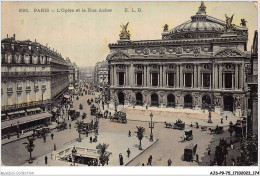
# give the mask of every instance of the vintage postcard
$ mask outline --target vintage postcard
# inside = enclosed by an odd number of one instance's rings
[[[24,1],[2,1],[1,6],[1,158],[2,175],[29,175],[54,174],[55,166],[59,166],[59,174],[86,174],[87,169],[99,174],[115,173],[117,169],[109,170],[116,166],[122,174],[134,174],[134,169],[145,170],[146,174],[188,174],[200,173],[207,175],[259,175],[258,162],[258,1],[134,1],[130,2],[118,1],[81,1],[77,2],[69,1],[28,2]],[[8,166],[20,166],[13,170]],[[199,166],[208,166],[206,169]]]

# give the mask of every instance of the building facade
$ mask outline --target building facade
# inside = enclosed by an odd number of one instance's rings
[[[70,86],[69,88],[73,89],[78,86],[79,80],[79,71],[80,73],[79,67],[74,63],[76,62],[72,63],[71,61],[68,56],[66,59],[66,61],[69,66],[69,86]]]
[[[101,61],[103,62],[99,62],[95,65],[94,72],[94,84],[100,87],[102,87],[108,84],[108,74],[109,68],[108,70],[108,65],[107,61]]]
[[[81,80],[82,80],[87,83],[92,83],[93,85],[94,81],[94,67],[90,66],[86,67],[84,67],[80,68],[81,72],[80,70],[80,74]]]
[[[66,62],[62,57],[61,54],[37,42],[33,42],[29,40],[21,41],[16,40],[15,35],[12,37],[6,38],[1,41],[1,52],[2,56],[1,65],[1,107],[2,121],[10,120],[25,117],[33,114],[36,112],[43,112],[51,110],[51,105],[56,98],[60,95],[68,88],[69,84],[68,74],[69,74],[68,66]]]
[[[127,25],[123,26],[118,42],[109,44],[110,53],[107,57],[109,68],[110,96],[110,105],[117,104],[148,106],[153,106],[175,108],[188,108],[199,109],[210,105],[214,107],[216,111],[231,111],[237,116],[244,115],[248,100],[247,94],[248,90],[246,82],[245,75],[250,63],[250,55],[247,51],[248,30],[245,23],[240,26],[232,24],[233,17],[226,16],[226,22],[206,15],[206,7],[202,1],[197,13],[189,20],[170,30],[168,29],[168,25],[164,26],[161,40],[148,40],[134,41],[130,40],[130,35],[127,29]]]
[[[248,105],[249,105],[248,108],[250,112],[248,115],[249,119],[248,120],[248,130],[252,130],[254,134],[258,134],[258,33],[256,30],[255,33],[252,47],[251,54],[251,59],[250,64],[251,62],[251,68],[247,77],[247,82],[248,86],[250,89],[250,97]]]

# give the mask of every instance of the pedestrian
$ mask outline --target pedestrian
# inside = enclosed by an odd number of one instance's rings
[[[142,162],[142,166],[145,166],[144,162],[143,164]]]
[[[127,154],[127,155],[129,159],[130,153],[131,153],[129,148],[128,147]]]
[[[131,131],[129,129],[128,137],[131,137]]]
[[[191,121],[190,127],[193,127],[193,125]]]
[[[168,166],[171,166],[172,162],[170,158],[168,161]]]
[[[210,147],[209,149],[208,147],[208,155],[210,155],[211,151]]]
[[[223,124],[223,118],[221,118],[221,124]]]
[[[56,151],[56,144],[54,144],[54,151]]]
[[[46,136],[43,136],[44,143],[46,143]]]
[[[45,156],[45,164],[49,163],[48,162],[48,158],[49,157]]]
[[[199,157],[197,153],[196,156],[196,162],[199,163]]]
[[[69,129],[71,129],[71,124],[69,124]]]
[[[147,165],[150,165],[151,167],[152,159],[152,155],[150,155],[149,159],[148,157],[148,161]]]
[[[90,143],[92,143],[92,135],[90,138]]]
[[[199,127],[198,122],[196,122],[196,127],[198,130]]]
[[[88,129],[86,132],[86,137],[88,137]]]
[[[119,160],[121,167],[123,164],[123,157],[121,153],[119,155]]]
[[[52,132],[51,136],[52,141],[53,140],[54,134]]]
[[[226,115],[226,119],[227,121],[227,117]]]

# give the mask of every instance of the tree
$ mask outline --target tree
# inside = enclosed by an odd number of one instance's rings
[[[141,141],[143,139],[145,131],[145,128],[140,126],[140,127],[135,126],[137,127],[137,131],[134,133],[137,133],[137,138],[138,138],[140,142],[139,146],[139,150],[142,150]]]
[[[242,159],[244,163],[242,164],[245,165],[249,165],[249,166],[254,164],[258,162],[258,136],[255,134],[248,134],[248,137],[240,140],[242,141],[240,142],[241,146],[240,150]]]
[[[78,121],[74,124],[76,124],[76,130],[77,130],[79,134],[79,138],[78,141],[81,142],[81,135],[80,135],[83,130],[83,123],[84,125],[83,121]]]
[[[96,148],[98,149],[98,154],[100,155],[99,159],[101,164],[102,164],[103,167],[108,160],[109,156],[109,155],[107,151],[106,151],[109,145],[110,144],[106,144],[104,143],[102,144],[98,144]]]
[[[29,164],[33,163],[31,154],[34,148],[35,147],[34,142],[36,139],[33,135],[27,137],[28,142],[24,142],[23,144],[27,145],[25,147],[30,154],[29,163]]]

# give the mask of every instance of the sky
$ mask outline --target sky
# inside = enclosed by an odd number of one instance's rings
[[[45,46],[47,42],[49,47],[53,48],[62,54],[63,58],[68,57],[80,67],[90,66],[94,66],[97,62],[105,60],[109,52],[108,43],[116,43],[119,38],[121,28],[120,25],[130,22],[128,26],[131,36],[131,40],[151,40],[160,39],[164,24],[168,24],[171,29],[189,20],[192,15],[195,15],[201,2],[168,2],[163,2],[2,2],[1,13],[1,39],[6,38],[7,33],[11,36],[16,33],[16,40],[25,40],[29,39],[32,41],[36,40]],[[256,2],[238,1],[235,2],[205,1],[207,15],[217,18],[221,20],[225,20],[225,13],[229,16],[234,15],[233,24],[240,25],[240,18],[246,18],[249,34],[248,47],[250,51],[254,35],[254,31],[258,29],[258,12]],[[112,12],[98,12],[100,9],[112,9]],[[39,12],[43,7],[45,11]],[[139,7],[142,12],[137,12]],[[125,12],[126,7],[129,12]],[[75,11],[80,8],[80,12]],[[87,12],[82,12],[83,8]],[[65,12],[65,10],[70,10],[70,12]],[[93,10],[88,12],[89,8]],[[95,8],[97,12],[93,12]]]

